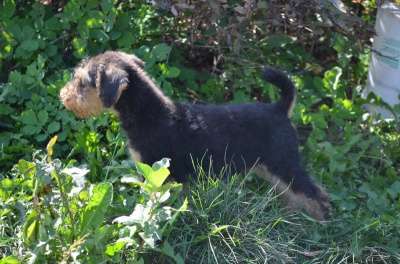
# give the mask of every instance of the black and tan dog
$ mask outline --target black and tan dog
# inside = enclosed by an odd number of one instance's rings
[[[329,211],[328,196],[307,174],[300,163],[297,135],[289,119],[289,114],[294,103],[296,92],[293,83],[281,72],[268,68],[264,68],[264,78],[281,89],[281,100],[271,104],[259,103],[216,105],[208,105],[172,102],[143,71],[143,62],[135,56],[120,52],[109,51],[82,62],[75,70],[74,77],[61,91],[60,97],[65,107],[81,118],[97,115],[107,108],[111,108],[116,111],[129,140],[129,147],[133,159],[148,163],[152,163],[164,157],[172,158],[171,173],[179,181],[185,181],[189,175],[194,174],[193,160],[200,160],[206,155],[212,158],[213,169],[217,170],[228,164],[233,164],[237,171],[245,171],[246,167],[256,164],[254,171],[274,184],[281,191],[285,191],[285,197],[290,207],[297,209],[304,209],[315,218],[320,220],[325,219]]]

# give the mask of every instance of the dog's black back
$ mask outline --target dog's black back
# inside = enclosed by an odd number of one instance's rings
[[[135,86],[125,91],[115,106],[120,115],[123,127],[127,134],[130,145],[135,151],[139,152],[143,162],[152,163],[164,157],[172,158],[171,173],[180,182],[186,181],[188,176],[194,174],[194,163],[200,163],[207,168],[212,160],[212,168],[217,172],[226,165],[230,166],[240,172],[259,164],[265,165],[271,173],[278,176],[287,183],[292,182],[295,174],[297,179],[293,184],[293,190],[301,189],[310,194],[316,191],[300,164],[296,131],[291,125],[288,115],[295,97],[295,90],[291,81],[283,73],[266,67],[264,71],[265,79],[277,85],[281,90],[281,100],[273,104],[258,103],[217,105],[199,104],[175,103],[173,110],[165,106],[154,93],[153,89],[149,89],[149,78],[141,76],[141,71],[129,74],[129,82]]]

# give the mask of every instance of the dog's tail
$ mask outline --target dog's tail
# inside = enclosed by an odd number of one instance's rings
[[[295,103],[296,95],[296,91],[295,87],[293,83],[286,74],[278,70],[265,66],[263,70],[263,76],[266,81],[271,83],[276,86],[281,90],[281,97],[277,104],[279,108],[283,111],[289,116],[290,116]]]

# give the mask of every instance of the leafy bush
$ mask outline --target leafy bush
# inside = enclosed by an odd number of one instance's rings
[[[399,257],[400,143],[399,124],[394,121],[383,121],[365,112],[362,104],[372,101],[379,103],[379,98],[371,97],[364,99],[360,96],[368,68],[369,52],[368,33],[359,28],[352,32],[342,32],[333,26],[329,32],[323,31],[326,13],[311,1],[259,1],[222,1],[215,3],[189,1],[195,8],[183,5],[188,1],[168,1],[167,9],[155,0],[153,5],[141,0],[118,1],[109,0],[95,1],[30,1],[6,0],[1,3],[0,22],[0,241],[1,263],[78,261],[85,262],[106,261],[119,263],[132,261],[155,262],[263,262],[267,259],[273,262],[333,263],[344,262],[399,262]],[[311,174],[329,190],[334,209],[332,219],[325,227],[300,214],[288,214],[277,204],[275,192],[247,175],[244,179],[236,176],[224,181],[199,172],[200,180],[192,182],[182,194],[180,184],[156,182],[167,176],[166,160],[151,166],[137,163],[138,170],[127,160],[125,140],[116,117],[111,112],[86,120],[78,120],[59,103],[58,91],[70,78],[72,69],[81,59],[109,49],[116,49],[134,53],[146,62],[145,68],[166,94],[177,100],[220,102],[275,101],[278,97],[277,90],[260,77],[260,67],[266,63],[287,70],[293,78],[299,91],[293,121],[298,129],[305,161]],[[344,1],[353,14],[359,15],[366,29],[374,22],[375,1]],[[48,156],[41,151],[55,134],[59,142],[49,149]],[[191,209],[180,217],[176,216],[187,207]],[[136,175],[146,178],[146,183],[141,183]]]
[[[158,251],[182,263],[182,257],[175,254],[168,243],[163,241],[180,212],[185,211],[188,203],[184,202],[178,210],[164,204],[175,204],[182,185],[174,183],[163,184],[169,174],[169,160],[165,159],[150,166],[137,163],[138,173],[127,167],[121,167],[130,173],[123,177],[113,178],[114,182],[106,181],[91,185],[84,176],[89,172],[84,166],[63,165],[59,159],[52,159],[53,147],[57,138],[55,136],[47,145],[47,155],[35,153],[32,162],[20,160],[11,171],[11,178],[3,179],[0,184],[1,213],[2,221],[2,237],[7,237],[9,246],[2,249],[3,254],[19,255],[21,259],[31,263],[52,262],[91,262],[108,260],[117,262],[121,261],[123,252],[127,252],[131,259],[139,261],[145,249],[155,249],[157,242],[162,243]],[[116,217],[116,213],[126,212],[133,207],[133,212],[128,216]],[[130,184],[132,188],[127,188],[126,184]],[[12,231],[7,228],[13,226]],[[18,247],[20,252],[14,251]],[[145,181],[140,180],[140,175]]]

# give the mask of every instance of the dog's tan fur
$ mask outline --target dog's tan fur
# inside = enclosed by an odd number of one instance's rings
[[[60,92],[60,98],[65,107],[69,110],[73,112],[77,116],[81,118],[85,118],[90,116],[94,116],[100,114],[104,109],[103,105],[95,88],[88,85],[90,82],[90,78],[88,74],[87,68],[82,68],[78,67],[75,71],[74,75],[74,79],[67,84]]]
[[[138,161],[140,162],[142,161],[141,154],[136,150],[132,148],[129,148],[129,152],[131,157],[134,161]]]
[[[99,90],[101,78],[99,77],[99,70],[96,75],[96,80],[95,87],[91,86],[92,81],[89,75],[89,68],[90,64],[79,64],[74,71],[74,78],[69,82],[66,85],[60,92],[60,99],[67,109],[71,111],[80,118],[85,118],[98,115],[105,110],[102,102],[99,96]],[[107,65],[100,65],[107,76],[110,76],[115,79],[124,78],[125,72],[112,63],[108,63]],[[144,67],[144,62],[135,56],[134,55],[118,52],[114,52],[122,57],[128,57],[133,62],[140,66],[140,68]],[[127,83],[122,83],[118,91],[117,100],[127,87]]]
[[[323,210],[318,202],[312,199],[308,198],[302,193],[297,193],[293,192],[291,188],[286,184],[278,177],[271,173],[266,166],[260,165],[254,168],[253,171],[257,176],[269,182],[276,190],[280,194],[281,194],[288,208],[295,211],[301,210],[305,210],[307,212],[317,220],[323,220],[324,218]],[[328,195],[323,188],[317,185],[324,198],[325,196],[327,201]],[[327,208],[330,208],[329,202],[324,204]]]
[[[95,89],[86,89],[84,88],[80,91],[78,91],[79,84],[71,83],[63,89],[60,93],[60,99],[67,109],[72,111],[77,116],[81,118],[85,118],[90,116],[94,116],[100,114],[104,109],[101,101],[99,98],[97,93]]]

